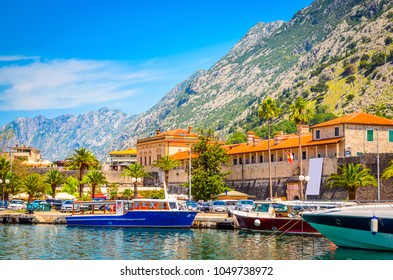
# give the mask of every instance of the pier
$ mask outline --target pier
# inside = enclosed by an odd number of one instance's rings
[[[36,211],[32,214],[27,213],[13,212],[6,211],[0,214],[0,223],[23,224],[66,224],[65,217],[71,215],[70,213],[63,213],[51,211],[52,212],[42,212]],[[228,229],[237,229],[239,228],[235,217],[228,217],[227,213],[223,214],[211,213],[207,213],[201,212],[197,214],[197,215],[191,227],[192,228],[205,228]]]

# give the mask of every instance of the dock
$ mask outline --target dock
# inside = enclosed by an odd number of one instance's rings
[[[56,211],[43,212],[41,211],[35,211],[33,214],[9,211],[0,212],[0,223],[21,224],[66,224],[65,217],[72,215],[69,213],[63,213]],[[235,218],[233,217],[228,217],[227,213],[223,214],[213,213],[207,213],[201,212],[197,214],[197,215],[191,227],[192,228],[203,228],[226,229],[238,229],[239,227]]]

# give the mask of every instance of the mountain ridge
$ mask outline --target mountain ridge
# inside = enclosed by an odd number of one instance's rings
[[[190,125],[197,127],[212,127],[218,134],[227,135],[239,130],[259,129],[261,123],[257,114],[257,106],[267,95],[277,99],[284,114],[279,119],[284,119],[290,105],[296,97],[302,96],[312,102],[319,111],[324,110],[340,115],[360,110],[389,115],[389,109],[393,107],[393,94],[392,90],[393,78],[393,44],[386,44],[387,37],[393,37],[393,10],[391,0],[316,0],[312,4],[296,13],[289,22],[278,21],[267,23],[257,23],[233,46],[231,50],[208,70],[199,70],[171,90],[155,105],[144,113],[132,117],[104,110],[100,113],[86,113],[79,117],[59,117],[57,125],[43,117],[31,121],[23,120],[11,122],[10,127],[16,130],[18,140],[24,140],[30,145],[34,145],[42,151],[45,157],[52,154],[63,157],[64,153],[59,152],[83,146],[96,152],[102,160],[111,149],[120,149],[134,146],[138,137],[146,137],[153,134],[156,129],[184,128]],[[52,148],[45,142],[45,136],[52,137],[57,141],[46,141],[53,145],[58,145],[58,149]],[[70,125],[68,132],[61,126],[61,122]],[[32,129],[26,128],[26,122],[31,122]],[[110,122],[116,119],[110,128]],[[38,129],[34,134],[32,128]],[[54,135],[58,132],[65,135]],[[96,124],[101,123],[102,128]]]

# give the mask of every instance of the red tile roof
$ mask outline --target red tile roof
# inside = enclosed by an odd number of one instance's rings
[[[372,115],[363,112],[360,112],[351,114],[332,120],[315,125],[310,128],[314,128],[330,126],[341,124],[353,124],[374,125],[393,125],[393,120],[388,119]]]

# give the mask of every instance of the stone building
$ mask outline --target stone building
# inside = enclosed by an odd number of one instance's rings
[[[136,144],[137,154],[137,161],[145,167],[146,171],[151,172],[152,176],[149,178],[144,178],[144,185],[151,186],[160,185],[163,180],[159,175],[159,169],[152,166],[155,161],[165,156],[170,156],[180,152],[186,154],[190,154],[190,146],[198,141],[198,134],[194,133],[190,125],[187,130],[179,129],[162,132],[160,130],[156,130],[156,134],[154,136],[145,138],[138,139]],[[174,171],[171,173],[179,173]],[[171,179],[176,178],[172,176]]]
[[[310,127],[311,133],[308,126],[301,126],[301,153],[299,153],[299,139],[298,134],[285,135],[281,132],[274,136],[270,143],[271,153],[273,188],[274,195],[285,196],[289,199],[296,197],[301,197],[299,175],[307,175],[311,178],[309,186],[313,178],[317,187],[323,186],[324,180],[337,170],[338,165],[344,163],[354,157],[363,158],[365,154],[378,153],[393,153],[393,121],[361,112],[348,115]],[[267,140],[262,140],[252,132],[247,132],[247,143],[228,145],[224,146],[230,157],[230,164],[222,168],[230,173],[227,178],[229,186],[239,191],[254,195],[259,199],[269,197],[268,148]],[[173,158],[180,160],[183,165],[170,173],[170,180],[172,184],[179,184],[187,182],[188,178],[184,170],[188,160],[187,153],[181,152],[173,155]],[[325,198],[331,198],[331,193],[321,188],[318,197],[325,195]],[[315,169],[317,161],[322,163],[319,171],[309,174],[310,167]],[[301,155],[302,165],[302,170],[300,171],[299,155]],[[373,198],[366,195],[364,199]],[[321,174],[316,176],[317,172]]]

